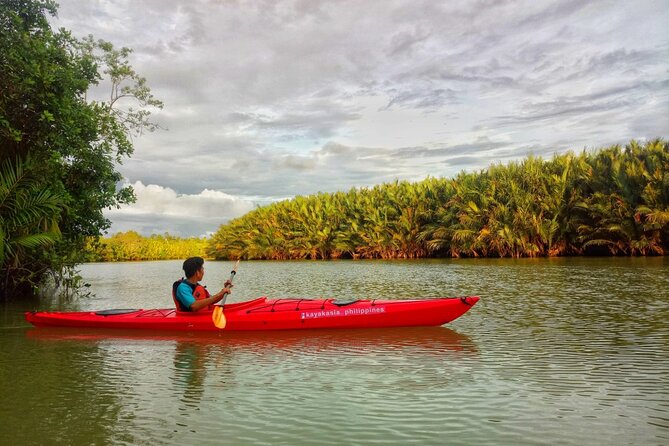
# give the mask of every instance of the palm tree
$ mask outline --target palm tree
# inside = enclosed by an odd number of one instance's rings
[[[603,246],[611,254],[642,255],[667,252],[669,245],[669,145],[661,139],[642,145],[632,141],[624,150],[617,146],[590,153],[556,155],[549,162],[532,156],[521,161],[495,165],[476,173],[461,173],[451,180],[430,178],[418,183],[396,182],[345,192],[298,197],[257,209],[221,227],[209,243],[208,253],[216,257],[277,258],[335,258],[343,256],[358,258],[424,257],[430,255],[473,256],[546,256],[578,254]]]
[[[37,254],[36,248],[53,246],[60,236],[58,218],[64,207],[64,197],[55,194],[30,174],[30,161],[15,160],[5,160],[0,167],[0,273],[2,273],[3,292],[8,293],[11,289],[23,284],[35,286],[46,269],[34,268],[36,261],[31,255]],[[25,268],[28,262],[32,262],[31,269]]]

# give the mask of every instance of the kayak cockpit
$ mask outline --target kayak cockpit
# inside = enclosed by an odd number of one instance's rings
[[[143,310],[141,309],[107,309],[109,310],[105,310],[97,311],[96,310],[95,315],[104,316],[109,316],[122,315],[139,312]]]

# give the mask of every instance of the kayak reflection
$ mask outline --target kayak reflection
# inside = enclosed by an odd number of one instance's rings
[[[208,345],[218,348],[227,347],[234,349],[241,348],[259,353],[265,350],[282,350],[318,352],[334,350],[342,352],[357,352],[364,353],[367,348],[407,349],[438,354],[451,353],[473,354],[478,352],[476,345],[469,337],[446,327],[413,327],[386,329],[316,330],[260,332],[194,332],[190,333],[160,332],[147,333],[143,330],[121,330],[54,328],[43,327],[26,330],[27,338],[45,341],[70,341],[93,342],[119,340],[138,341],[176,341],[181,344]]]
[[[69,350],[90,352],[78,357],[81,362],[73,365],[73,369],[86,369],[92,357],[100,370],[86,386],[113,399],[124,411],[120,418],[134,420],[150,414],[164,421],[177,436],[207,427],[206,421],[193,418],[197,414],[215,414],[222,420],[246,418],[250,407],[258,417],[271,418],[282,411],[287,401],[310,400],[307,395],[322,392],[321,397],[336,405],[343,401],[354,402],[364,394],[442,392],[455,382],[464,365],[478,358],[478,347],[469,337],[446,327],[417,327],[390,329],[276,331],[272,332],[204,332],[186,333],[91,329],[37,328],[26,330],[25,335],[32,343],[45,344],[48,350]],[[135,435],[139,421],[129,421],[123,435]]]

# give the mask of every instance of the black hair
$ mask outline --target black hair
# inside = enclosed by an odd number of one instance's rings
[[[192,277],[196,272],[202,268],[204,263],[204,259],[200,257],[190,257],[184,261],[183,266],[184,273],[187,278]]]

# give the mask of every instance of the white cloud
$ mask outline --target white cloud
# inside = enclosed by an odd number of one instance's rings
[[[219,225],[254,208],[254,200],[249,197],[235,197],[219,191],[205,189],[198,194],[179,194],[173,189],[153,184],[144,185],[140,180],[131,185],[134,189],[137,200],[134,204],[123,206],[119,209],[113,209],[105,212],[106,217],[111,219],[113,223],[110,233],[133,229],[145,234],[168,232],[173,235],[187,236],[194,235],[204,235],[215,231]]]

